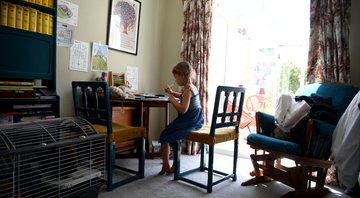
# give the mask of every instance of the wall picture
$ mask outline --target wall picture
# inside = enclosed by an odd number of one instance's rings
[[[139,26],[140,18],[141,2],[134,0],[110,0],[109,18],[108,29],[108,34],[107,43],[110,49],[116,50],[135,55],[137,55],[138,42]]]

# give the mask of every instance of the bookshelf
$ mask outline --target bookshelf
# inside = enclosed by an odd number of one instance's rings
[[[11,122],[30,121],[34,119],[43,119],[59,117],[59,97],[56,93],[56,38],[57,0],[0,0],[0,44],[1,42],[0,54],[0,124]],[[33,83],[36,79],[37,84]]]

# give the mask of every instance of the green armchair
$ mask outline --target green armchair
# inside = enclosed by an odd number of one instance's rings
[[[351,85],[339,84],[310,84],[297,89],[296,96],[309,96],[314,93],[319,96],[324,97],[331,98],[332,104],[336,111],[334,115],[334,123],[329,123],[323,120],[317,119],[309,119],[300,130],[301,138],[299,141],[293,141],[275,138],[270,136],[276,126],[274,116],[261,112],[256,112],[256,120],[257,134],[250,134],[247,138],[247,143],[255,150],[262,150],[266,152],[256,152],[250,156],[254,167],[253,178],[241,184],[245,186],[268,181],[277,180],[295,189],[293,192],[288,193],[283,197],[317,197],[329,192],[324,187],[327,170],[333,163],[330,159],[332,135],[337,122],[346,109],[349,104],[358,91],[358,89]],[[294,166],[287,167],[281,164],[275,163],[275,160],[285,158],[295,161]],[[310,183],[315,182],[315,187]]]

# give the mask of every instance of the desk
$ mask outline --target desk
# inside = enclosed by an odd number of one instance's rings
[[[110,102],[112,107],[135,107],[139,109],[140,115],[140,121],[139,119],[140,126],[146,128],[146,140],[145,144],[146,150],[146,157],[149,158],[160,156],[160,153],[152,153],[150,150],[150,145],[149,134],[150,132],[149,127],[150,113],[150,109],[155,107],[160,108],[164,108],[165,118],[165,128],[169,123],[169,107],[170,101],[168,100],[153,98],[137,99],[133,99],[117,98],[111,97]]]

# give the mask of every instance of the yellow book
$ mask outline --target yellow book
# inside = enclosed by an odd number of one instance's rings
[[[0,25],[7,26],[8,16],[8,3],[3,1],[1,1],[0,14],[1,19],[0,20]]]
[[[8,3],[8,20],[7,22],[9,27],[11,27],[15,28],[16,26],[16,5],[12,3]]]
[[[49,14],[43,13],[42,14],[42,33],[45,34],[49,34]]]
[[[36,32],[37,22],[37,10],[32,8],[29,8],[29,30],[33,32]]]
[[[48,0],[48,7],[53,8],[54,8],[54,0]]]
[[[16,28],[21,29],[22,29],[23,15],[23,7],[18,5],[16,7]]]
[[[35,3],[35,0],[28,0],[28,2],[33,3]]]
[[[35,3],[41,5],[42,5],[42,0],[35,0]]]
[[[51,15],[49,15],[49,28],[48,32],[49,30],[49,35],[53,35],[53,16]]]
[[[43,16],[42,12],[38,11],[37,12],[37,18],[36,25],[37,23],[36,28],[36,32],[41,33],[42,33],[42,27],[43,29],[42,24],[42,16]]]
[[[48,7],[48,0],[42,0],[42,5],[46,7]]]
[[[22,28],[23,30],[27,30],[28,32],[29,28],[29,19],[30,21],[29,16],[29,7],[23,7],[23,15]]]

